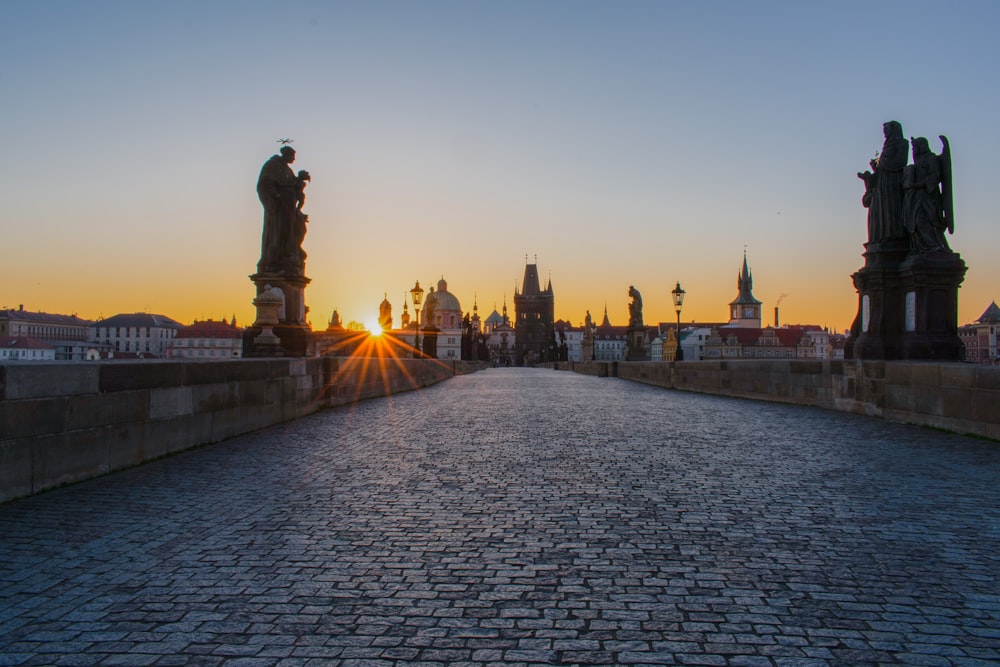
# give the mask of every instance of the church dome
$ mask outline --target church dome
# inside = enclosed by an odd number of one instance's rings
[[[446,311],[462,311],[458,299],[451,293],[440,289],[436,294],[436,300],[435,307],[437,312]]]
[[[437,284],[437,292],[435,292],[435,307],[436,311],[456,311],[461,313],[461,307],[457,298],[447,290],[447,281],[442,277]]]

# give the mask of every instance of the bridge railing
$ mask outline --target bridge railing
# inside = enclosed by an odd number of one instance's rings
[[[428,359],[340,358],[308,358],[250,359],[209,362],[182,361],[28,362],[0,364],[0,502],[111,472],[195,446],[211,443],[306,415],[320,409],[422,387],[482,366],[473,362],[443,362]]]
[[[548,365],[554,368],[603,377],[616,377],[678,390],[811,406],[880,417],[892,422],[916,424],[959,433],[1000,440],[1000,367],[948,362],[801,360],[733,360],[729,361],[655,362],[560,362]]]

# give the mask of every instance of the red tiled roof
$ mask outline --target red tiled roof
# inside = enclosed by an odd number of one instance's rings
[[[785,346],[789,347],[798,345],[806,332],[802,328],[794,327],[790,327],[786,328],[781,328],[774,330],[780,342]]]
[[[1000,322],[1000,309],[994,300],[984,313],[975,321],[982,324]]]
[[[0,309],[0,318],[17,321],[66,326],[85,326],[89,322],[74,315],[62,315],[37,312],[33,312],[17,309]]]
[[[175,338],[219,338],[238,339],[242,338],[243,333],[242,329],[223,322],[209,320],[205,321],[197,322],[189,326],[184,327],[178,330]]]
[[[749,346],[757,345],[766,332],[772,332],[782,347],[796,347],[806,332],[802,327],[791,327],[775,329],[769,328],[765,329],[734,327],[723,327],[718,330],[722,340],[726,341],[729,337],[735,337],[740,345]]]
[[[39,349],[52,350],[56,349],[52,345],[36,339],[24,336],[0,336],[0,348],[15,349]]]

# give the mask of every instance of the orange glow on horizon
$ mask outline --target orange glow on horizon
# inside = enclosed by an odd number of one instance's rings
[[[328,387],[332,389],[339,386],[346,377],[355,388],[354,402],[364,398],[365,391],[378,383],[386,394],[392,393],[391,376],[387,369],[395,367],[402,372],[411,389],[419,389],[423,384],[411,374],[406,361],[415,357],[429,360],[444,367],[449,367],[444,362],[424,356],[416,351],[412,346],[392,335],[366,335],[360,332],[340,340],[324,352],[324,356],[339,357],[342,361],[328,383]]]

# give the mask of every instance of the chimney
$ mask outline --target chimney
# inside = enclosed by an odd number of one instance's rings
[[[779,308],[776,306],[774,309],[774,325],[775,329],[780,327],[779,312]]]
[[[19,304],[19,311],[22,312],[24,311],[24,306],[23,304]]]

